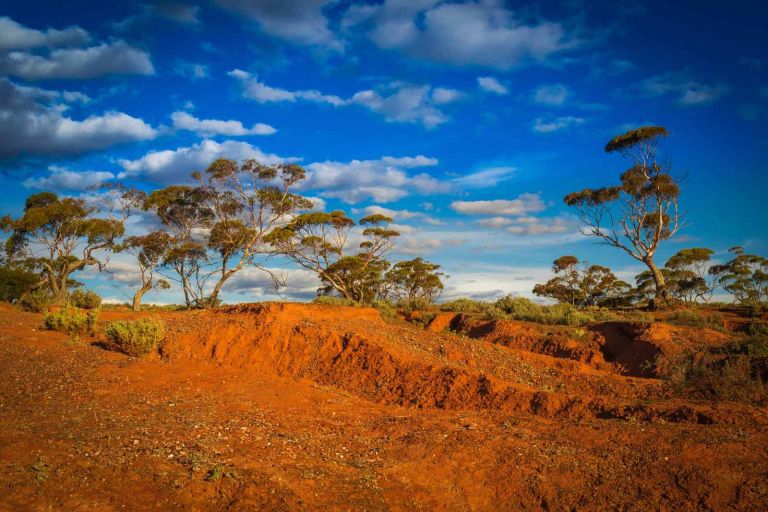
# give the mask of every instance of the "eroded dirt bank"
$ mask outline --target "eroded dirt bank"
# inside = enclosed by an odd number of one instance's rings
[[[505,325],[506,337],[477,338],[384,323],[374,310],[279,304],[230,308],[214,312],[164,314],[171,333],[159,359],[137,361],[58,334],[36,330],[41,318],[0,305],[0,508],[11,510],[609,510],[759,510],[768,498],[768,417],[765,410],[740,404],[692,402],[666,398],[657,380],[634,376],[604,356],[605,332],[591,332],[562,352],[534,343],[503,341],[534,335]],[[107,319],[133,314],[105,313]]]

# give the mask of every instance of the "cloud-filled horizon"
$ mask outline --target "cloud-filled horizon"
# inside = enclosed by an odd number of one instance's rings
[[[686,246],[710,247],[721,262],[732,245],[768,255],[768,211],[764,206],[768,125],[768,60],[763,22],[767,7],[748,3],[688,7],[660,2],[540,2],[523,5],[500,0],[346,1],[333,0],[116,2],[108,9],[94,9],[91,2],[53,3],[34,0],[0,6],[0,214],[19,215],[27,196],[40,190],[81,197],[95,184],[110,180],[147,191],[185,182],[217,158],[300,164],[308,175],[296,189],[324,211],[342,209],[355,219],[378,212],[390,216],[401,233],[393,260],[421,256],[442,266],[447,276],[445,297],[489,298],[510,293],[530,296],[533,285],[548,278],[552,261],[565,253],[611,268],[628,281],[643,268],[624,253],[581,236],[576,213],[562,202],[567,192],[617,184],[628,163],[603,149],[607,141],[625,130],[649,124],[666,126],[670,134],[660,149],[683,184],[681,202],[687,226],[659,250],[659,262]],[[225,302],[311,298],[319,285],[315,276],[275,257],[266,264],[287,277],[289,286],[275,293],[268,274],[251,267],[224,286]],[[107,272],[84,271],[79,277],[110,301],[129,301],[138,274],[129,255],[112,256]],[[140,214],[128,221],[128,233],[139,234],[153,228],[153,219]],[[150,293],[146,302],[179,303],[180,289]]]

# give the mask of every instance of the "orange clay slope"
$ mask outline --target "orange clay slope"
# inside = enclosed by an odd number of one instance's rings
[[[488,323],[454,315],[436,319],[426,331],[403,322],[384,322],[375,309],[268,303],[190,312],[164,313],[103,312],[103,320],[157,316],[166,322],[169,333],[159,356],[137,360],[58,333],[37,330],[41,317],[0,305],[0,509],[159,510],[702,510],[759,510],[768,497],[768,414],[765,409],[738,403],[693,401],[670,397],[645,361],[673,349],[687,336],[691,343],[721,343],[723,334],[657,324],[600,324],[579,330],[500,320]]]

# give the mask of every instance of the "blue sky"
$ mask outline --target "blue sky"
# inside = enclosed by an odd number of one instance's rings
[[[77,196],[96,180],[115,179],[148,190],[184,180],[215,157],[258,158],[266,162],[295,159],[309,171],[302,193],[319,199],[326,209],[342,208],[354,216],[388,209],[403,232],[394,260],[420,255],[443,266],[449,275],[447,295],[487,297],[510,292],[528,295],[533,284],[547,278],[551,261],[566,253],[610,267],[627,280],[643,268],[623,253],[579,236],[574,216],[561,201],[566,192],[615,183],[626,163],[602,149],[611,136],[642,124],[664,124],[671,133],[663,147],[677,173],[686,177],[681,201],[689,225],[659,251],[659,262],[683,247],[710,246],[721,260],[735,244],[762,255],[768,253],[767,177],[768,59],[764,21],[768,8],[753,2],[592,2],[410,1],[352,2],[319,0],[178,2],[39,2],[33,0],[0,5],[0,213],[19,214],[26,195],[44,189]],[[136,273],[128,257],[115,256],[108,273],[79,276],[109,299],[128,300]],[[273,299],[266,276],[249,271],[223,289],[226,301]],[[306,298],[316,286],[312,277],[274,259],[270,264],[287,269],[290,284],[281,297]],[[178,301],[177,290],[149,297],[158,302]],[[142,218],[132,220],[131,232],[145,230]]]

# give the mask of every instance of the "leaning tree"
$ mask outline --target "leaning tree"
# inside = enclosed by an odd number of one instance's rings
[[[41,269],[41,278],[36,287],[48,287],[57,301],[64,301],[67,296],[72,274],[94,265],[102,271],[106,262],[105,255],[114,248],[124,231],[123,219],[98,217],[98,208],[88,205],[84,199],[72,198],[60,198],[52,192],[41,192],[27,198],[22,215],[18,218],[4,217],[0,223],[0,228],[11,234],[6,241],[6,251],[10,260],[25,262]]]
[[[165,231],[154,231],[145,235],[128,237],[118,246],[117,250],[128,252],[136,257],[139,269],[140,285],[133,297],[132,306],[133,311],[140,311],[143,296],[152,289],[169,289],[170,285],[166,279],[156,277],[157,272],[173,244],[173,237]]]
[[[655,284],[655,299],[651,301],[651,308],[667,301],[667,290],[664,276],[654,261],[654,257],[662,241],[673,236],[682,227],[682,217],[679,207],[680,185],[678,180],[672,176],[669,163],[658,161],[657,157],[659,140],[667,135],[667,130],[659,126],[645,126],[613,138],[605,147],[606,152],[620,154],[632,164],[620,177],[621,185],[579,191],[566,195],[564,200],[567,205],[575,207],[583,225],[581,231],[583,235],[597,237],[602,243],[621,249],[635,259],[642,262],[649,268]]]

